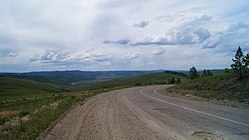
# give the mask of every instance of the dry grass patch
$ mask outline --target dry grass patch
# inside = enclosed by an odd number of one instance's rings
[[[7,111],[1,111],[0,113],[0,117],[6,117],[10,116],[17,115],[21,112],[20,111],[14,110],[13,111],[9,110]]]

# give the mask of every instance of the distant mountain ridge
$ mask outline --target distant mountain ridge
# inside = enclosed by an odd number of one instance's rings
[[[18,73],[0,73],[0,77],[10,77],[14,78],[25,79],[34,80],[39,82],[52,84],[59,85],[68,85],[80,82],[84,82],[101,81],[109,80],[117,78],[125,78],[134,76],[139,75],[163,71],[163,70],[140,71],[83,71],[76,70],[72,71],[44,71],[38,72]]]

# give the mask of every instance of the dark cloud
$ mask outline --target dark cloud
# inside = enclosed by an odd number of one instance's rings
[[[136,27],[144,28],[145,27],[149,24],[149,21],[141,21],[139,22],[134,24],[133,26]]]

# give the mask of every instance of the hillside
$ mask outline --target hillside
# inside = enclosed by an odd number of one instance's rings
[[[175,86],[168,89],[167,91],[169,92],[176,93],[184,95],[192,95],[210,99],[225,100],[230,101],[234,101],[248,104],[249,102],[249,77],[244,78],[242,81],[238,81],[232,74],[224,74],[222,75],[212,76],[208,77],[204,77],[188,81]]]
[[[123,78],[150,73],[154,72],[156,71],[81,71],[75,70],[77,71],[57,71],[39,72],[19,73],[0,73],[0,77],[9,77],[21,79],[27,79],[36,81],[44,83],[48,83],[56,85],[69,85],[81,82],[82,82],[105,81],[117,78]]]
[[[0,77],[0,100],[16,99],[21,98],[35,97],[43,95],[46,95],[59,92],[59,89],[55,87],[47,85],[34,81],[22,79],[9,78],[5,77]]]
[[[169,72],[165,71],[167,72],[150,73],[150,74],[141,75],[128,78],[113,79],[108,81],[95,82],[83,83],[73,86],[68,87],[65,89],[72,91],[91,90],[109,88],[118,87],[122,87],[141,86],[147,85],[162,84],[168,84],[168,80],[174,77],[176,81],[176,79],[180,77],[181,81],[186,81],[187,77],[185,74],[176,72]]]

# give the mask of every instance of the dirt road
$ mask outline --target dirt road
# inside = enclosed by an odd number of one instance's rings
[[[54,126],[52,130],[40,138],[46,140],[117,140],[130,139],[139,140],[170,139],[185,140],[183,139],[192,140],[197,139],[214,140],[219,139],[230,140],[249,140],[249,110],[240,109],[226,106],[222,106],[183,99],[166,96],[158,93],[161,90],[167,88],[167,86],[149,86],[147,87],[139,87],[114,91],[98,95],[92,98],[83,105],[78,106],[67,114],[67,115]]]

